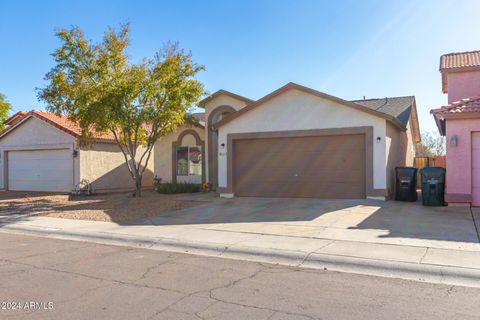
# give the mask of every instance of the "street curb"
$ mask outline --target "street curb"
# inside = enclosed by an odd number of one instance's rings
[[[440,284],[473,287],[480,287],[480,269],[445,266],[436,265],[362,258],[330,254],[312,253],[286,250],[239,246],[228,246],[211,243],[189,242],[165,238],[141,237],[128,235],[108,233],[86,233],[66,231],[60,229],[25,226],[4,225],[0,227],[0,232],[23,234],[66,240],[94,242],[102,244],[135,247],[174,252],[259,262],[314,269],[334,271],[401,279]]]

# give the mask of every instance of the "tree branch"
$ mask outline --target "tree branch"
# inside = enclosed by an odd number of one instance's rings
[[[132,169],[130,165],[130,162],[128,158],[127,154],[118,138],[116,131],[111,129],[112,132],[117,143],[117,144],[120,148],[124,157],[128,169],[133,180],[135,177]]]

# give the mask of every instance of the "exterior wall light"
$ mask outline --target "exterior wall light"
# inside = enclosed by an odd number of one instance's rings
[[[381,137],[377,137],[376,140],[377,143],[380,143],[381,141]]]
[[[450,139],[450,146],[455,147],[458,145],[458,137],[456,135],[452,135]]]
[[[221,143],[221,147],[222,149],[225,148],[225,143]]]
[[[75,157],[73,158],[78,157],[79,152],[77,151],[79,150],[74,149],[73,152],[73,157]]]

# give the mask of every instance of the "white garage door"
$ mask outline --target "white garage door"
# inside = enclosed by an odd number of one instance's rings
[[[47,191],[70,192],[73,186],[73,158],[71,149],[63,149],[59,150],[25,151],[12,151],[8,152],[8,186],[9,190],[27,191]]]

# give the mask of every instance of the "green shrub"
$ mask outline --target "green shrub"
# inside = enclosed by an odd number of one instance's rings
[[[165,194],[190,193],[200,192],[201,188],[201,185],[192,183],[178,183],[164,182],[162,183],[157,183],[155,186],[155,190],[160,193]]]

